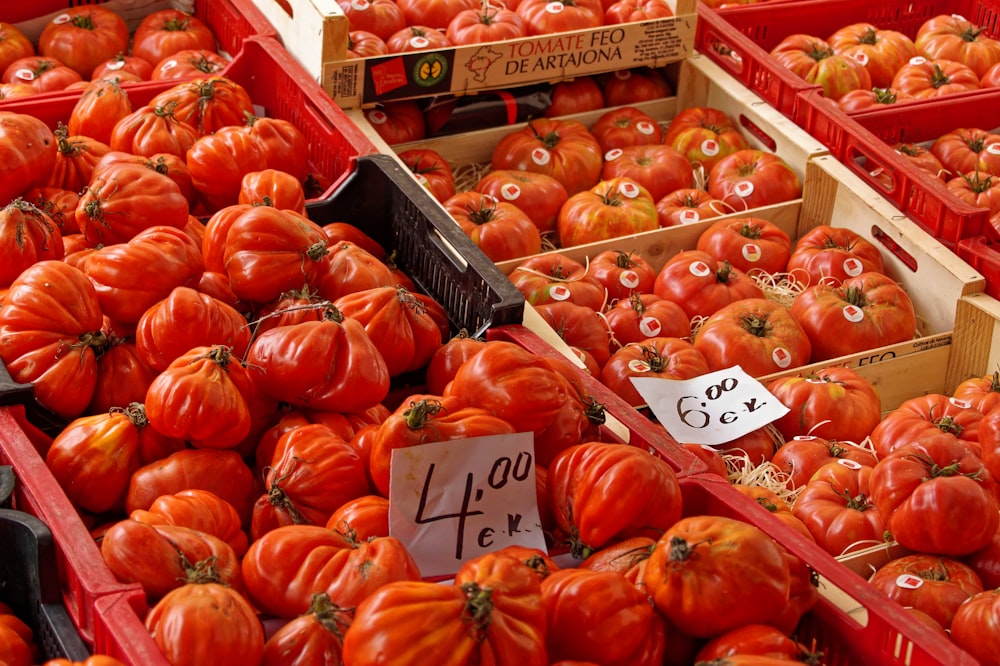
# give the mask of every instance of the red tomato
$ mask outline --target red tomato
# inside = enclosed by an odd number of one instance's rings
[[[619,0],[607,6],[605,13],[605,24],[609,25],[669,18],[674,15],[669,5],[663,0]]]
[[[149,80],[166,80],[205,77],[220,74],[229,64],[229,60],[213,50],[192,48],[181,50],[164,58],[155,64],[149,76]]]
[[[918,52],[911,38],[899,31],[878,28],[870,23],[860,22],[843,26],[830,35],[828,42],[835,53],[851,57],[859,61],[869,73],[872,87],[883,88],[889,86],[895,73]]]
[[[300,183],[305,183],[309,177],[309,142],[303,133],[295,123],[280,118],[252,115],[243,118],[244,131],[258,140],[268,169],[284,171]]]
[[[627,70],[617,70],[604,79],[603,89],[606,106],[621,106],[671,97],[673,93],[673,89],[662,73],[658,70],[646,67]]]
[[[607,111],[599,117],[590,127],[590,131],[598,141],[602,149],[606,153],[611,149],[639,145],[656,145],[662,143],[663,132],[656,120],[644,111],[630,106],[624,106]]]
[[[719,216],[727,212],[727,206],[703,190],[695,188],[681,188],[671,192],[657,201],[656,206],[661,227],[666,227],[694,223]]]
[[[949,179],[946,183],[946,187],[951,194],[975,207],[988,209],[992,225],[992,220],[1000,210],[1000,179],[978,170],[967,174],[963,174]]]
[[[968,566],[953,558],[917,553],[893,559],[878,569],[869,579],[870,584],[904,607],[914,607],[928,614],[945,628],[949,628],[958,607],[975,595],[983,591],[983,585],[977,574]]]
[[[387,43],[381,37],[374,33],[361,30],[353,30],[349,33],[348,42],[347,58],[363,58],[389,54]],[[390,4],[395,4],[390,0]]]
[[[51,217],[42,210],[19,197],[0,210],[0,251],[6,259],[5,265],[0,268],[0,288],[9,287],[25,269],[39,261],[48,260],[62,260],[64,251],[61,232]]]
[[[579,564],[579,568],[599,572],[612,572],[620,574],[631,583],[636,583],[644,565],[657,541],[649,537],[637,536],[615,542],[596,551]]]
[[[671,337],[686,338],[690,336],[690,320],[682,308],[672,301],[652,293],[635,292],[626,298],[621,298],[604,312],[604,316],[611,333],[611,351],[629,343],[638,342],[657,337]]]
[[[229,126],[243,126],[249,116],[254,115],[253,103],[246,89],[239,83],[225,76],[213,75],[179,83],[159,93],[148,102],[148,106],[156,107],[161,106],[171,108],[178,119],[194,127],[200,136],[217,132]]]
[[[799,237],[790,256],[786,270],[792,277],[805,286],[815,285],[828,281],[838,284],[844,280],[869,272],[885,272],[880,249],[858,233],[846,228],[818,225]]]
[[[602,311],[606,298],[606,290],[598,280],[588,273],[586,266],[558,252],[550,252],[523,260],[508,276],[530,304],[535,305],[550,302],[567,300],[581,305],[585,305],[596,311]]]
[[[91,80],[112,79],[117,76],[131,74],[144,81],[150,80],[153,72],[153,64],[141,58],[120,53],[99,64],[91,74]]]
[[[64,124],[56,129],[57,150],[56,161],[44,186],[80,192],[89,184],[97,162],[111,150],[107,145],[88,137],[79,135],[70,136]]]
[[[403,12],[408,25],[422,25],[442,31],[446,30],[451,20],[461,12],[466,10],[479,8],[479,3],[475,0],[397,0],[397,4]]]
[[[668,145],[640,145],[613,148],[605,153],[605,160],[601,177],[605,180],[617,177],[626,177],[634,180],[649,191],[656,203],[672,192],[693,186],[694,182],[694,172],[686,158]]]
[[[1000,634],[1000,590],[984,590],[959,607],[952,621],[949,636],[961,648],[983,663],[989,663],[1000,651],[1000,643],[997,639]]]
[[[610,357],[609,344],[609,330],[602,316],[588,307],[565,301],[536,305],[536,311],[569,346],[582,350],[592,356],[599,370]]]
[[[943,394],[930,393],[906,400],[886,414],[870,434],[872,446],[880,457],[884,457],[899,447],[911,441],[918,440],[922,435],[939,431],[952,435],[978,455],[981,450],[985,456],[986,452],[980,445],[979,426],[985,415],[969,403]]]
[[[526,36],[526,31],[523,20],[516,12],[500,7],[489,6],[463,10],[454,16],[448,24],[446,34],[449,42],[455,45],[467,45],[508,40]]]
[[[995,175],[1000,173],[1000,134],[976,128],[957,128],[938,137],[931,146],[930,150],[938,159],[945,168],[955,174],[969,174],[980,171]]]
[[[897,282],[881,273],[873,272],[849,278],[836,287],[829,284],[820,284],[806,288],[795,297],[791,307],[791,313],[806,332],[812,344],[812,360],[817,361],[825,360],[912,339],[916,332],[916,313],[912,302],[906,292]]]
[[[931,60],[938,59],[960,62],[973,70],[978,77],[982,76],[994,65],[1000,62],[1000,41],[984,34],[983,29],[962,16],[955,14],[939,14],[925,21],[918,30],[914,42],[916,50],[922,55]]]
[[[647,190],[630,178],[617,177],[609,180],[601,181],[589,190],[572,195],[562,207],[557,217],[557,232],[561,247],[569,247],[658,229],[658,218],[653,198]]]
[[[82,79],[90,79],[93,71],[103,62],[129,50],[129,30],[124,19],[112,10],[99,6],[73,6],[54,17],[43,29],[38,39],[38,51],[40,55],[57,59],[80,74]]]
[[[808,82],[822,85],[824,96],[836,101],[849,91],[860,89],[870,89],[872,85],[871,77],[864,64],[852,55],[838,55],[828,42],[820,38],[805,34],[791,34],[781,40],[769,53],[777,61]]]
[[[788,476],[788,487],[793,489],[805,485],[813,476],[819,468],[828,463],[844,460],[864,466],[873,467],[877,461],[876,455],[871,450],[860,446],[850,441],[830,439],[812,435],[797,435],[786,440],[777,450],[771,458],[771,463]]]
[[[495,262],[499,262],[538,254],[542,247],[541,234],[528,214],[513,204],[496,200],[492,196],[473,191],[454,194],[443,202],[445,208],[474,243],[489,258]]]
[[[397,102],[386,103],[380,107],[365,111],[364,116],[381,138],[385,140],[389,145],[419,140],[425,137],[426,131],[424,113],[418,104],[413,101],[406,100]]]
[[[754,467],[771,460],[777,449],[785,442],[776,429],[768,425],[754,430],[742,436],[717,446],[720,454],[730,456],[730,461],[736,463],[738,468],[742,468],[748,465]]]
[[[305,196],[301,182],[286,172],[274,169],[266,169],[259,171],[246,173],[242,178],[237,200],[237,204],[266,205],[285,210],[292,210],[302,215],[306,215]]]
[[[874,386],[856,371],[850,368],[833,366],[805,375],[788,375],[771,380],[767,385],[768,390],[791,410],[773,423],[787,441],[804,434],[833,440],[862,443],[882,419],[881,400]]]
[[[791,251],[791,239],[783,230],[774,223],[766,219],[754,217],[730,218],[713,224],[699,235],[696,248],[711,255],[718,261],[727,261],[732,265],[745,273],[762,271],[766,273],[779,273],[785,270]]]
[[[363,31],[378,36],[382,41],[386,40],[393,34],[405,28],[407,24],[407,19],[401,7],[392,0],[338,0],[338,4],[347,18],[351,31]]]
[[[750,148],[749,143],[726,113],[719,109],[711,107],[689,107],[679,111],[671,121],[664,135],[664,143],[673,147],[686,157],[692,164],[701,166],[707,175],[718,160],[734,152]]]
[[[605,250],[590,258],[589,263],[590,274],[598,280],[607,290],[609,302],[615,302],[628,298],[635,293],[651,293],[657,271],[639,253],[614,250]]]
[[[446,48],[452,45],[443,30],[434,28],[421,24],[407,26],[386,38],[386,46],[389,53],[397,53]]]
[[[957,61],[938,59],[928,59],[922,56],[916,56],[896,72],[890,87],[906,93],[917,99],[933,98],[973,90],[977,90],[981,87],[979,77],[973,69]]]
[[[189,489],[158,497],[147,510],[136,510],[130,513],[130,520],[152,524],[164,524],[187,527],[216,536],[230,545],[238,557],[243,557],[249,544],[246,533],[242,531],[239,514],[231,504],[210,491],[198,489]]]
[[[148,157],[165,152],[185,160],[188,150],[198,138],[197,130],[186,122],[180,120],[168,107],[142,106],[119,117],[110,130],[109,145],[112,150]],[[83,99],[89,94],[85,91]],[[99,88],[94,94],[101,93]]]
[[[710,372],[705,356],[688,341],[672,337],[652,337],[640,342],[634,342],[626,344],[613,353],[601,370],[600,381],[635,408],[646,404],[645,400],[631,382],[632,377],[651,377],[680,380],[693,378]]]
[[[545,117],[555,117],[589,111],[595,111],[605,107],[605,103],[602,88],[592,76],[581,76],[567,81],[561,81],[553,85],[551,93],[552,102],[545,112]]]
[[[578,121],[546,119],[530,120],[525,127],[507,134],[499,141],[492,154],[491,165],[492,169],[509,169],[542,173],[552,176],[561,182],[570,196],[590,188],[598,183],[603,163],[603,153],[598,142],[585,126]]]
[[[780,156],[760,150],[749,149],[738,151],[722,158],[714,165],[708,176],[708,193],[738,211],[794,200],[801,197],[802,187],[800,178]]]
[[[877,88],[852,90],[844,94],[837,102],[841,109],[850,114],[867,111],[884,109],[886,105],[909,102],[915,99],[908,93],[887,87],[885,88]]]
[[[414,175],[417,181],[429,190],[436,200],[443,203],[456,193],[455,178],[450,165],[445,158],[432,149],[411,149],[399,152],[398,156]]]
[[[328,594],[321,593],[314,596],[307,612],[288,622],[267,638],[263,651],[262,664],[271,665],[286,663],[290,659],[297,659],[302,663],[322,663],[327,659],[342,663],[342,655],[344,635],[351,622],[350,611],[342,608],[333,603]]]
[[[492,196],[498,201],[511,203],[527,214],[541,233],[547,234],[555,231],[558,211],[568,198],[567,190],[560,181],[546,174],[526,171],[500,169],[490,171],[475,186],[475,191]]]
[[[600,0],[520,0],[515,11],[522,17],[528,36],[551,34],[561,32],[601,27],[604,21],[604,13]]]
[[[0,21],[0,72],[4,71],[13,61],[34,55],[35,51],[32,43],[17,26],[11,23]]]
[[[678,253],[669,259],[660,270],[654,283],[654,293],[680,305],[690,319],[696,316],[708,316],[724,306],[745,298],[763,298],[763,291],[753,280],[727,262],[718,263],[710,254],[696,250],[686,250]]]
[[[37,55],[17,59],[9,64],[0,78],[4,83],[16,83],[30,85],[36,93],[62,91],[72,84],[83,81],[81,75],[75,70],[55,58]]]
[[[196,17],[175,9],[170,8],[156,11],[145,16],[133,34],[131,54],[144,59],[154,65],[181,51],[193,49],[212,51],[216,51],[216,40],[209,26]]]
[[[739,655],[755,655],[790,661],[804,661],[808,654],[806,648],[775,627],[761,624],[748,624],[734,629],[711,639],[699,651],[696,658],[698,662],[710,662],[714,660],[721,660],[725,663],[726,658]]]
[[[881,516],[871,499],[870,480],[873,467],[844,459],[820,465],[807,482],[801,485],[793,507],[793,513],[807,528],[818,545],[825,551],[835,557],[857,550],[880,544],[884,541],[885,527]]]
[[[750,375],[756,377],[806,364],[810,357],[810,340],[801,326],[784,306],[763,298],[747,298],[736,301],[717,310],[699,327],[694,340],[694,347],[704,354],[711,370],[719,370],[737,365]]]
[[[959,383],[952,393],[952,397],[969,404],[969,406],[981,412],[985,415],[1000,403],[1000,369],[993,373],[982,376],[969,378]]]

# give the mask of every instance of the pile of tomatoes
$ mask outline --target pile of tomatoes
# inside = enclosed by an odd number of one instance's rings
[[[790,34],[771,50],[771,54],[778,62],[809,82],[821,85],[825,96],[838,102],[846,111],[855,112],[879,107],[884,104],[901,103],[1000,85],[1000,41],[985,34],[982,28],[960,15],[945,14],[932,17],[922,24],[913,39],[901,32],[865,23],[856,23],[844,26],[825,37],[803,34]]]
[[[84,89],[90,81],[116,80],[120,83],[188,78],[218,73],[228,65],[228,61],[218,50],[216,38],[209,26],[197,18],[175,9],[164,9],[148,14],[131,35],[124,19],[113,11],[97,4],[69,8],[49,22],[42,31],[36,46],[12,24],[0,23],[0,99],[15,99],[47,92]]]
[[[394,53],[496,42],[525,37],[596,28],[630,22],[647,21],[672,17],[674,13],[666,0],[510,0],[486,3],[476,0],[337,0],[348,20],[349,30],[348,57],[354,58],[384,55]]]

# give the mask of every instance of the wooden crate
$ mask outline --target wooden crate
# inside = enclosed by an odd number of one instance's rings
[[[271,21],[284,45],[343,108],[356,108],[393,100],[500,89],[644,66],[659,67],[692,55],[697,19],[695,0],[667,0],[675,16],[668,18],[489,43],[347,60],[348,21],[335,0],[252,0],[259,10]]]
[[[977,293],[964,296],[958,301],[953,336],[952,351],[947,370],[946,385],[949,392],[953,391],[961,382],[969,378],[986,376],[1000,369],[1000,301],[985,293]]]

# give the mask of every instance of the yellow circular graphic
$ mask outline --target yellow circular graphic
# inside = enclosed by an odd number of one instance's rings
[[[446,75],[448,70],[448,64],[446,59],[442,55],[435,53],[428,53],[420,58],[416,63],[413,69],[413,82],[422,87],[430,87],[436,85],[442,81]]]

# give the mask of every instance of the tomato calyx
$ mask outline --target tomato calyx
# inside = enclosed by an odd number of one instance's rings
[[[660,373],[666,368],[668,361],[653,345],[641,345],[640,348],[643,356],[643,360],[653,372]]]
[[[970,26],[959,35],[965,42],[974,42],[978,41],[980,36],[984,29],[983,27]]]
[[[844,299],[846,302],[859,308],[865,308],[868,304],[868,300],[862,288],[855,286],[849,286],[844,291]]]
[[[216,566],[217,556],[213,555],[205,559],[192,564],[185,554],[178,550],[178,554],[185,573],[185,577],[181,581],[188,584],[199,584],[214,583],[227,586]]]
[[[467,206],[468,216],[469,220],[477,225],[482,225],[492,221],[496,218],[496,203],[490,202],[488,198],[483,197],[476,206],[475,204]]]
[[[925,482],[940,478],[946,478],[959,476],[963,476],[980,482],[983,478],[982,469],[979,469],[974,472],[960,472],[961,463],[956,461],[948,465],[942,466],[935,462],[928,456],[924,454],[909,454],[907,457],[920,463],[926,466],[928,475],[921,480]]]
[[[125,407],[112,407],[108,413],[119,413],[124,414],[135,427],[140,430],[148,424],[145,407],[143,403],[133,402]]]
[[[190,22],[189,18],[175,16],[169,18],[160,24],[160,29],[167,32],[178,32],[187,30],[189,26]]]
[[[845,508],[863,512],[874,508],[874,504],[870,501],[865,493],[860,493],[856,496],[852,496],[849,491],[845,489],[841,493],[845,500]]]
[[[863,34],[858,37],[858,43],[861,44],[871,45],[875,45],[878,41],[876,31],[874,27],[869,27]]]
[[[740,317],[740,326],[750,334],[759,338],[764,338],[769,336],[771,329],[767,316],[748,313]]]
[[[733,273],[733,268],[729,261],[724,260],[721,266],[715,272],[716,281],[721,284],[729,283],[735,276]]]
[[[606,413],[604,405],[591,396],[587,396],[585,399],[586,405],[584,412],[591,424],[598,425],[603,425],[606,421]]]
[[[763,230],[760,224],[753,223],[744,223],[739,230],[739,234],[743,237],[750,239],[757,240],[761,238],[763,234]]]
[[[471,624],[474,638],[480,642],[484,641],[491,623],[493,606],[491,589],[480,587],[476,582],[469,582],[459,586],[466,598],[466,602],[462,615],[463,621]]]
[[[441,401],[432,399],[423,399],[411,402],[409,408],[403,412],[404,421],[409,429],[416,430],[426,426],[428,422],[444,408]]]
[[[617,268],[626,269],[632,268],[637,265],[635,261],[632,258],[630,253],[619,250],[617,251],[614,263]]]
[[[668,562],[673,565],[678,565],[690,560],[694,557],[695,549],[705,541],[690,543],[682,537],[676,536],[672,536],[669,541]]]
[[[70,23],[75,27],[92,31],[96,30],[97,26],[94,22],[91,14],[78,14],[73,16]]]
[[[548,563],[544,557],[537,555],[531,555],[528,559],[523,560],[523,564],[534,571],[541,579],[545,579],[554,572],[550,570]]]
[[[323,592],[313,594],[308,612],[312,614],[317,622],[342,642],[346,630],[350,623],[348,618],[350,609],[343,608],[333,603],[328,593]]]
[[[81,334],[78,338],[79,341],[75,343],[66,343],[64,342],[60,344],[57,353],[57,357],[61,357],[65,350],[91,347],[98,353],[102,352],[106,347],[108,343],[108,337],[104,332],[100,331],[88,332]]]
[[[939,64],[934,63],[930,83],[931,87],[936,89],[948,84],[951,82],[951,78],[947,76],[941,68]]]
[[[292,523],[297,525],[310,523],[303,516],[289,496],[285,493],[280,484],[294,473],[296,465],[301,459],[295,458],[292,466],[287,473],[279,477],[275,477],[271,482],[271,488],[267,491],[268,502],[276,509],[284,513],[291,519]]]
[[[981,176],[980,171],[977,169],[970,174],[962,174],[962,178],[968,185],[971,191],[976,194],[982,193],[988,190],[992,187],[992,176],[988,174]]]
[[[872,90],[874,102],[878,104],[896,104],[898,97],[896,92],[890,88],[880,88],[874,87]]]
[[[821,60],[831,57],[835,55],[832,49],[826,48],[827,49],[819,48],[814,45],[811,50],[806,53],[809,57],[818,62]]]

